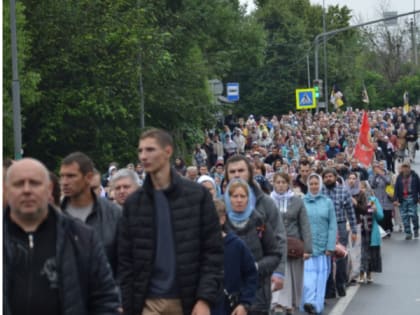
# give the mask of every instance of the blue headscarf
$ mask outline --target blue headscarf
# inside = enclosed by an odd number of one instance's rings
[[[241,179],[232,179],[226,189],[224,196],[225,203],[226,207],[226,211],[229,219],[235,223],[240,223],[248,220],[254,209],[256,201],[255,195],[248,183]],[[246,208],[243,212],[235,212],[232,207],[230,200],[229,190],[232,184],[238,182],[242,183],[246,188],[248,192],[248,202]]]

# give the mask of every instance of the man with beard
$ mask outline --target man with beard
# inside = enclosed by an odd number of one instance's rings
[[[324,186],[322,188],[322,193],[329,197],[333,202],[335,209],[337,222],[338,240],[342,245],[347,246],[348,242],[348,236],[346,228],[347,219],[349,221],[352,233],[351,238],[353,242],[357,239],[357,225],[356,218],[352,202],[351,196],[347,188],[337,184],[337,173],[335,169],[331,168],[327,168],[322,174]],[[331,272],[327,285],[326,298],[335,298],[336,289],[340,297],[346,296],[345,285],[347,281],[347,276],[346,272],[347,268],[347,258],[336,259],[336,282],[334,287],[333,272]]]

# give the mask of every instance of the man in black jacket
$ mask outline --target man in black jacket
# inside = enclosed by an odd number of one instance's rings
[[[223,278],[223,243],[217,214],[209,192],[202,186],[179,176],[170,166],[170,159],[173,152],[173,139],[167,132],[159,129],[150,129],[141,135],[139,143],[138,154],[147,174],[143,187],[129,196],[124,205],[119,233],[118,250],[118,271],[122,296],[124,313],[130,315],[166,313],[169,309],[172,314],[199,315],[210,315],[210,306],[215,303],[221,291]]]
[[[61,208],[64,213],[80,220],[95,229],[105,248],[108,259],[115,276],[117,261],[117,229],[119,220],[121,216],[121,209],[115,204],[104,198],[98,198],[92,189],[91,184],[94,173],[94,165],[92,161],[88,156],[81,152],[73,152],[63,159],[60,169],[60,182],[64,198],[61,204]]]
[[[36,160],[27,158],[14,163],[7,172],[5,186],[9,205],[4,214],[4,229],[5,233],[4,246],[5,267],[4,280],[4,314],[47,314],[51,315],[68,314],[76,315],[99,314],[118,314],[119,302],[118,292],[102,246],[93,230],[76,221],[57,212],[48,202],[51,195],[51,184],[48,172],[44,165]]]

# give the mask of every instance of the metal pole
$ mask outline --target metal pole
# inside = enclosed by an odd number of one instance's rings
[[[412,61],[417,67],[417,58],[416,41],[415,30],[414,23],[413,19],[411,19],[410,24],[411,39],[412,43]]]
[[[145,103],[144,98],[144,88],[142,75],[143,73],[142,60],[141,56],[140,47],[139,48],[138,58],[139,66],[139,83],[140,103],[140,128],[142,129],[145,127],[144,112],[145,105],[143,104]]]
[[[315,79],[318,79],[319,77],[319,73],[318,56],[318,45],[317,36],[315,40],[314,54],[315,74]]]
[[[17,160],[22,158],[22,141],[21,118],[20,89],[20,84],[18,76],[18,65],[17,42],[16,19],[16,9],[15,0],[10,0],[10,20],[11,36],[12,70],[12,90],[13,112],[13,120],[14,142],[14,158]]]
[[[141,46],[139,43],[138,52],[138,56],[139,76],[139,84],[140,104],[140,129],[143,129],[145,126],[144,114],[145,104],[144,92],[143,77],[142,54],[141,56]],[[140,11],[140,0],[138,0],[137,3],[137,9],[139,13]]]
[[[324,64],[324,89],[325,109],[327,114],[328,112],[328,106],[329,108],[328,101],[328,89],[327,80],[328,76],[327,71],[327,40],[325,36],[323,39],[323,44]],[[323,0],[323,32],[326,33],[326,15],[325,4],[325,0]],[[323,89],[322,85],[320,88]]]
[[[413,36],[414,57],[414,63],[417,67],[419,65],[419,61],[417,51],[417,25],[416,16],[414,13],[413,19],[414,23]],[[416,0],[413,0],[413,11],[416,11]]]
[[[307,62],[307,74],[308,88],[312,87],[311,86],[310,73],[309,55],[306,56]]]
[[[375,20],[359,24],[333,30],[323,33],[318,34],[315,38],[314,40],[314,44],[315,66],[315,79],[317,79],[319,74],[318,56],[319,42],[320,38],[325,37],[327,37],[331,35],[334,35],[341,32],[360,27],[377,23],[409,15],[413,15],[418,14],[420,13],[420,10],[414,10],[414,11],[393,16],[385,18]]]

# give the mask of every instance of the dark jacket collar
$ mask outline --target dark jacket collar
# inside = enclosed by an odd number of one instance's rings
[[[93,205],[92,212],[94,212],[96,211],[98,202],[98,198],[94,192],[92,188],[90,191],[93,199]],[[64,197],[61,203],[60,208],[61,208],[64,213],[70,201],[70,197]]]
[[[164,190],[165,195],[166,194],[171,194],[175,193],[180,186],[181,181],[182,181],[181,177],[176,171],[173,167],[171,167],[170,172],[170,176],[171,178],[169,187]],[[153,193],[155,189],[152,182],[150,175],[147,174],[144,182],[143,187],[144,191],[148,194],[153,194]]]

